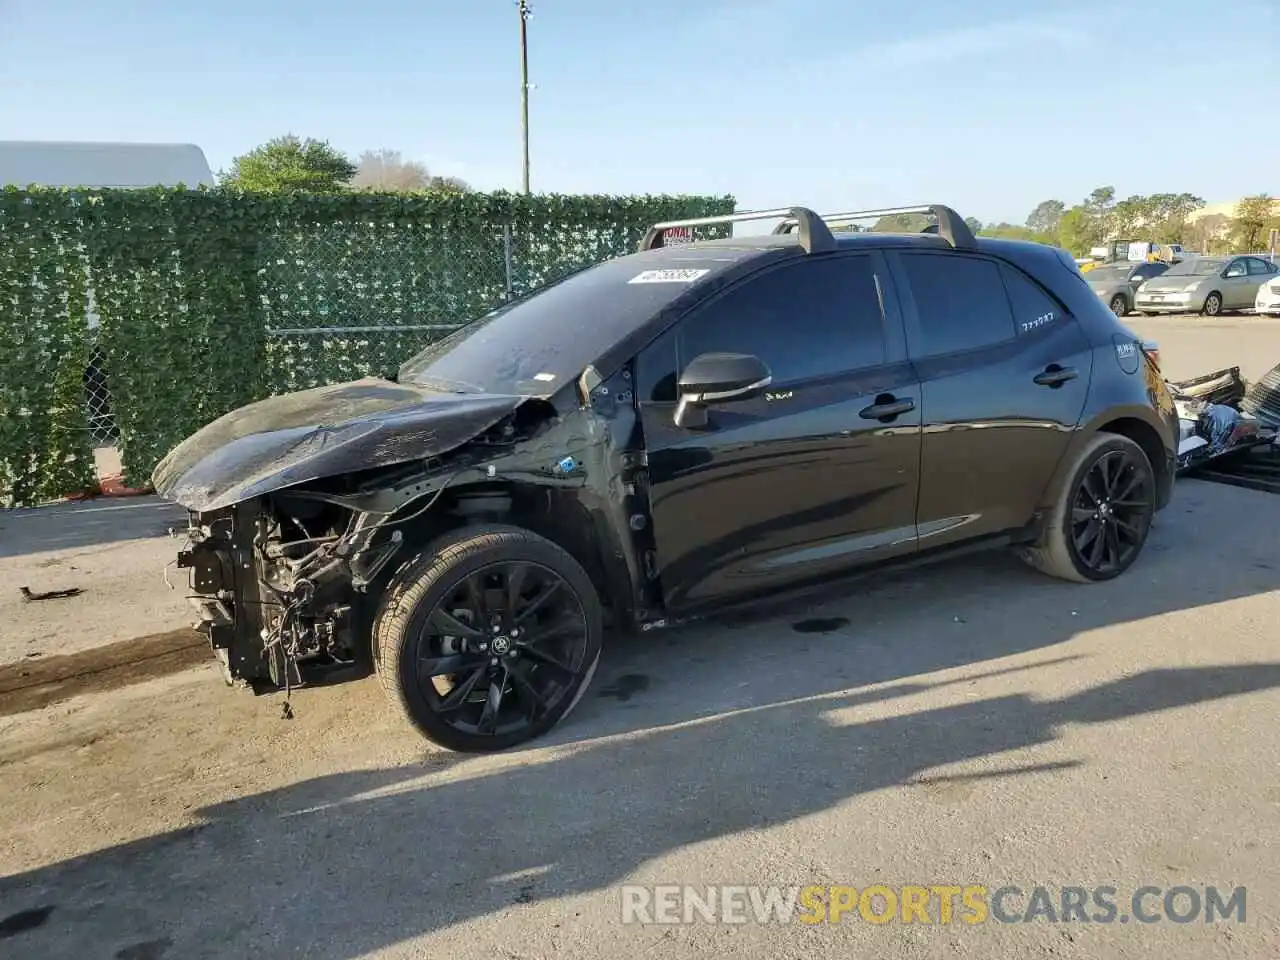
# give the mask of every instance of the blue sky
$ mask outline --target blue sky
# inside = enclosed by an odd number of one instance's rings
[[[978,219],[1022,221],[1034,203],[1050,196],[1074,203],[1097,185],[1114,184],[1119,194],[1190,190],[1213,203],[1280,189],[1280,53],[1280,2],[1245,2],[930,0],[890,3],[861,0],[533,0],[530,40],[532,180],[535,192],[732,192],[743,207],[804,203],[824,210],[941,200]],[[353,155],[366,148],[389,147],[485,190],[520,185],[518,12],[514,0],[218,0],[212,3],[148,0],[0,0],[0,139],[180,141],[200,144],[215,171],[255,144],[285,132],[326,139]]]

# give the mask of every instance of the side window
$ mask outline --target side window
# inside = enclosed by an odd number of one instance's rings
[[[901,255],[919,318],[919,343],[913,345],[913,352],[920,356],[931,356],[975,349],[1011,340],[1016,336],[1014,320],[999,268],[993,261],[956,254],[910,253]],[[1048,312],[1033,310],[1028,319],[1033,321]]]
[[[1065,319],[1068,315],[1066,310],[1051,296],[1021,271],[1007,265],[1000,266],[1017,329],[1021,332],[1026,333],[1043,326]]]
[[[867,256],[841,256],[796,260],[748,281],[682,320],[678,328],[678,363],[680,369],[700,354],[711,352],[754,353],[769,367],[775,384],[831,375],[884,364],[886,356],[882,316],[872,260]]]
[[[1223,276],[1227,278],[1234,278],[1246,275],[1245,259],[1238,259],[1231,262]]]
[[[1268,275],[1273,272],[1273,267],[1265,261],[1258,258],[1247,258],[1248,272],[1251,275]]]

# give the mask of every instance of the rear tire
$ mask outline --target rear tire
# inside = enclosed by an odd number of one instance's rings
[[[472,752],[503,750],[545,734],[573,710],[592,681],[602,650],[603,618],[599,596],[582,566],[561,547],[527,530],[506,526],[467,527],[441,538],[399,568],[387,586],[372,627],[375,668],[386,695],[403,718],[429,740],[451,751]]]
[[[1018,554],[1029,564],[1049,576],[1079,583],[1101,582],[1121,576],[1137,559],[1145,545],[1155,510],[1156,482],[1148,456],[1136,442],[1119,434],[1099,433],[1083,448],[1047,520],[1044,533],[1039,543],[1021,549]]]

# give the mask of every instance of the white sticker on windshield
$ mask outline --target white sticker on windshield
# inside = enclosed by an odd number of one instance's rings
[[[538,381],[549,382],[556,380],[556,374],[544,372],[535,375],[533,379]]]
[[[644,271],[628,281],[629,284],[652,283],[690,283],[709,273],[709,269],[663,269]]]

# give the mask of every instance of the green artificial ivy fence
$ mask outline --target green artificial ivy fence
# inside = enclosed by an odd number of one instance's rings
[[[404,194],[276,195],[160,188],[152,190],[6,190],[0,194],[0,506],[24,506],[56,498],[94,482],[85,375],[91,356],[100,357],[128,485],[145,485],[156,462],[182,438],[234,408],[264,396],[391,371],[424,345],[508,300],[585,265],[634,251],[645,230],[655,222],[733,212],[733,197],[648,196],[628,197],[490,194]]]

